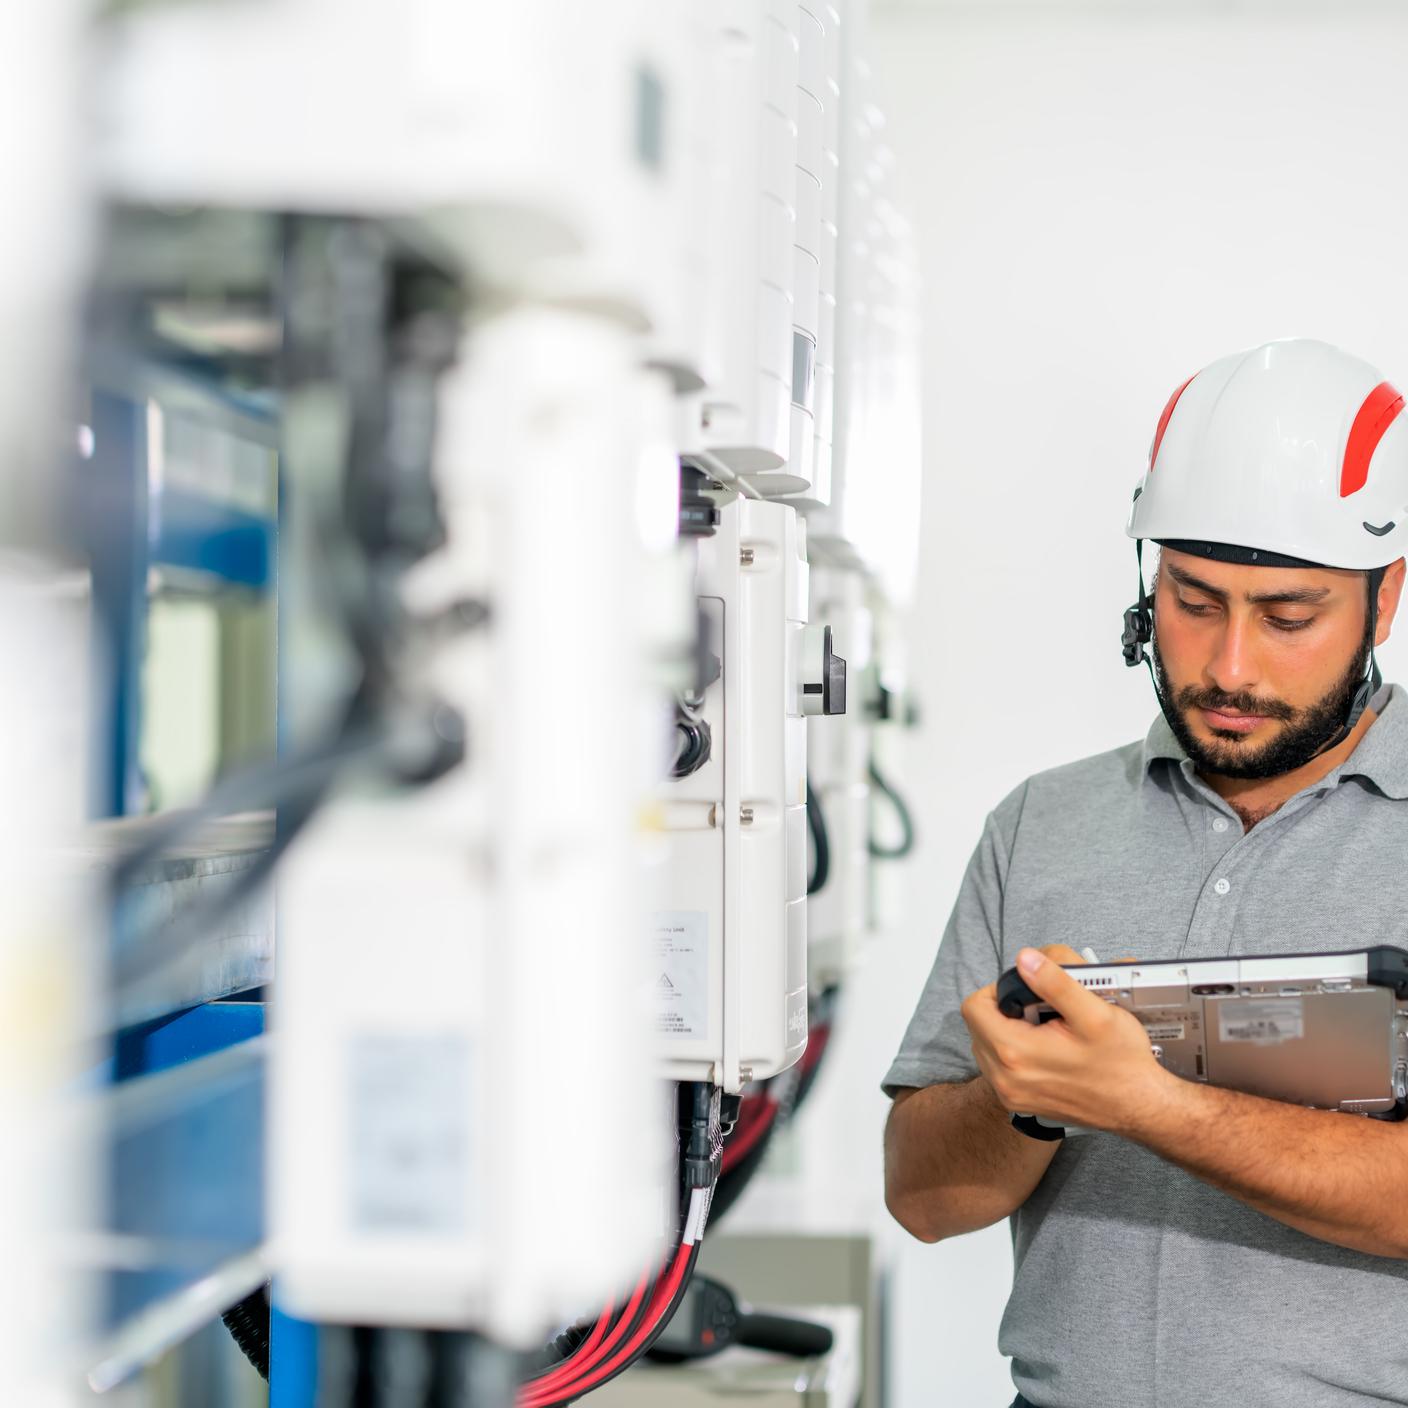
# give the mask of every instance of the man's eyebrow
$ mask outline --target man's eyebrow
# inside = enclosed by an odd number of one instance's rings
[[[1245,599],[1249,604],[1314,604],[1323,601],[1330,593],[1330,587],[1306,587],[1274,592],[1246,594]],[[1222,601],[1228,600],[1229,593],[1204,581],[1176,565],[1168,563],[1166,567],[1171,577],[1184,586],[1204,593]]]

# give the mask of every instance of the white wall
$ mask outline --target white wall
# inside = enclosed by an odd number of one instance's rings
[[[1320,335],[1378,363],[1401,387],[1408,383],[1408,198],[1403,153],[1408,136],[1408,21],[1325,4],[1322,15],[1151,16],[987,8],[878,15],[871,43],[925,264],[926,501],[915,657],[927,715],[910,771],[923,844],[907,932],[882,943],[853,987],[848,1027],[802,1132],[809,1146],[808,1198],[879,1211],[878,1137],[886,1103],[874,1091],[912,1006],[984,812],[1027,773],[1142,736],[1154,711],[1147,675],[1125,670],[1117,648],[1121,611],[1134,597],[1133,552],[1121,529],[1163,402],[1192,371],[1223,353],[1279,335]],[[896,1237],[892,1408],[988,1408],[1012,1396],[994,1336],[1011,1269],[1005,1229],[930,1248]],[[1400,640],[1382,653],[1387,676],[1408,677],[1408,649]]]

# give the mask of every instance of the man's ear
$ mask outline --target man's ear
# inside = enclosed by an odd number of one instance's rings
[[[1378,614],[1375,644],[1380,645],[1388,640],[1401,598],[1408,569],[1402,557],[1386,568],[1378,593]]]

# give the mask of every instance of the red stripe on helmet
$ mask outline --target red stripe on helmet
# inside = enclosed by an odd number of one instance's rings
[[[1166,405],[1158,422],[1150,456],[1149,471],[1153,470],[1161,444],[1175,407],[1181,396],[1196,375],[1196,373],[1177,388]]]
[[[1367,481],[1371,459],[1386,430],[1404,407],[1405,399],[1389,382],[1383,382],[1373,389],[1363,402],[1350,430],[1343,461],[1340,494],[1344,498],[1363,488]]]

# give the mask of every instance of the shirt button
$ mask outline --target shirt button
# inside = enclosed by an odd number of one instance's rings
[[[1230,890],[1230,882],[1225,878],[1220,878],[1215,882],[1214,889],[1219,896],[1226,895]]]
[[[1212,825],[1214,830],[1219,833],[1226,832],[1229,826],[1229,822],[1227,818],[1219,816],[1213,820]]]

